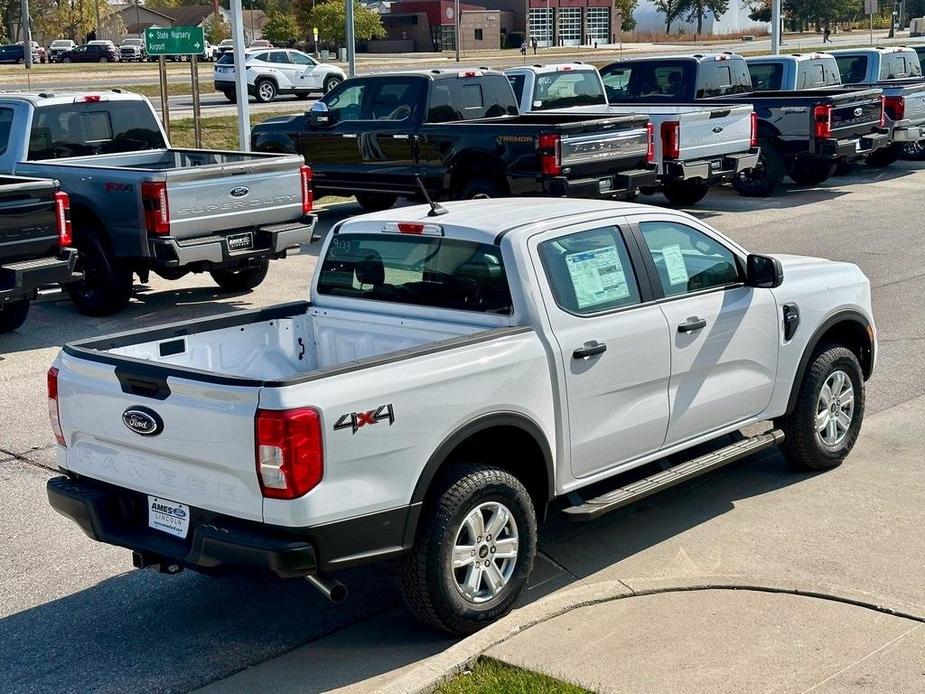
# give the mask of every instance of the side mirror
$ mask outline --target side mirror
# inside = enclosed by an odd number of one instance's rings
[[[334,115],[329,109],[326,103],[319,101],[314,103],[307,115],[307,121],[310,128],[327,127],[334,124]]]
[[[781,285],[783,281],[783,270],[780,261],[772,257],[754,254],[749,254],[747,258],[746,277],[746,284],[751,287],[760,288],[775,288]]]

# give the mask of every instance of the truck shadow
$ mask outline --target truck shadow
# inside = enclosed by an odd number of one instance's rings
[[[393,565],[373,565],[338,574],[351,591],[347,601],[335,607],[300,580],[285,581],[251,576],[212,578],[187,572],[171,577],[144,570],[116,575],[82,591],[0,619],[0,661],[7,663],[0,685],[4,692],[126,691],[153,688],[164,691],[189,690],[229,676],[259,663],[282,657],[271,669],[258,669],[233,683],[237,692],[269,687],[276,692],[325,691],[360,683],[420,661],[451,646],[456,640],[417,625],[402,608],[392,581]],[[775,491],[808,478],[805,474],[789,473],[778,453],[757,456],[590,523],[568,524],[560,520],[555,508],[541,528],[538,564],[522,602],[530,602],[603,569],[619,567],[620,562],[731,511],[739,500]],[[567,546],[569,558],[559,561],[560,549]]]

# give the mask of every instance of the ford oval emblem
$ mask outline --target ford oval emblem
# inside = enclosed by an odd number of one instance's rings
[[[247,196],[250,192],[248,187],[244,186],[240,186],[235,188],[230,191],[230,196],[236,198],[241,198]]]
[[[154,436],[160,433],[163,429],[163,422],[159,415],[151,409],[140,406],[136,406],[128,409],[123,412],[122,417],[123,422],[126,427],[133,432],[143,436]]]
[[[715,126],[712,130],[712,132],[717,134],[723,131],[723,127],[721,126]]]
[[[864,110],[860,107],[858,107],[854,109],[853,113],[854,117],[858,117],[862,116]]]

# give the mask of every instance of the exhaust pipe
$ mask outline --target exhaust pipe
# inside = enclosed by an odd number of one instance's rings
[[[342,602],[346,599],[348,592],[346,587],[341,582],[327,574],[319,573],[320,574],[308,575],[305,577],[308,582],[322,593],[327,599],[336,604]]]

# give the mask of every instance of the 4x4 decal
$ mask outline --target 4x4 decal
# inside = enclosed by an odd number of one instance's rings
[[[388,421],[390,427],[395,421],[393,408],[392,404],[384,404],[375,409],[364,412],[354,412],[340,416],[334,425],[334,430],[351,429],[353,434],[356,434],[359,429],[367,425],[371,425],[376,424],[382,421]]]

